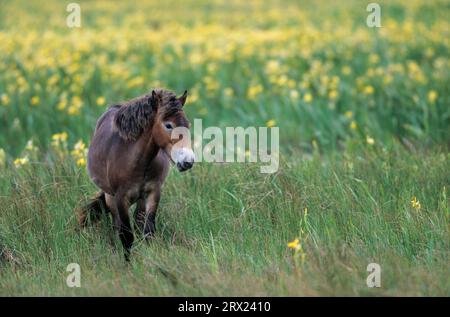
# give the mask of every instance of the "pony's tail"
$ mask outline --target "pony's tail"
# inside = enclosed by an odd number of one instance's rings
[[[89,200],[87,204],[81,207],[78,212],[78,222],[81,227],[85,227],[89,223],[94,223],[98,221],[102,215],[108,213],[109,209],[106,204],[105,193],[101,191],[97,193],[94,197]]]

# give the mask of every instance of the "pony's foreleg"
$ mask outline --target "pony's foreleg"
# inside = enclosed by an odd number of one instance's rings
[[[140,198],[137,202],[134,214],[135,223],[135,227],[136,231],[140,234],[143,234],[146,219],[145,216],[145,204],[146,200],[144,198]]]
[[[106,202],[111,211],[113,218],[114,227],[118,234],[125,251],[124,253],[126,261],[129,261],[129,258],[134,238],[128,213],[129,205],[125,198],[118,195],[114,196],[106,195]]]
[[[137,204],[136,208],[135,217],[135,221],[138,228],[145,238],[149,238],[153,236],[155,232],[156,228],[156,214],[160,199],[160,189],[155,187],[148,195],[145,199],[140,199]]]

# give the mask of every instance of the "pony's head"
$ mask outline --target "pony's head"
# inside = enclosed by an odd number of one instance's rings
[[[151,137],[152,141],[156,145],[166,153],[176,165],[179,171],[184,171],[189,169],[193,166],[194,160],[194,154],[191,148],[189,134],[189,122],[186,117],[183,109],[187,96],[187,90],[182,96],[178,97],[172,92],[162,89],[154,89],[151,93],[132,100],[121,106],[115,116],[114,122],[120,136],[127,141],[135,141],[143,135]],[[144,133],[145,131],[149,131],[151,133]]]
[[[173,93],[163,90],[153,90],[152,93],[153,106],[156,112],[152,128],[152,135],[157,145],[166,152],[166,153],[176,165],[179,171],[185,171],[193,167],[194,161],[194,154],[191,147],[189,131],[190,124],[183,110],[184,105],[187,97],[187,90],[182,96],[178,97]]]

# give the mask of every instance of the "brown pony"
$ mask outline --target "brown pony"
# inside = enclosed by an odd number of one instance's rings
[[[92,220],[98,220],[103,211],[112,213],[114,227],[117,231],[122,244],[125,250],[125,257],[128,262],[134,238],[130,222],[129,209],[136,202],[135,221],[137,226],[146,239],[155,233],[155,217],[160,197],[161,187],[167,175],[171,160],[176,165],[179,171],[189,170],[194,164],[194,155],[189,142],[181,137],[172,138],[172,131],[177,127],[189,128],[189,122],[184,114],[183,107],[186,101],[187,91],[178,99],[174,93],[161,89],[155,89],[150,93],[120,104],[110,106],[97,122],[92,141],[89,148],[87,169],[92,180],[101,191],[81,211],[79,219],[80,225],[85,226],[88,218]]]

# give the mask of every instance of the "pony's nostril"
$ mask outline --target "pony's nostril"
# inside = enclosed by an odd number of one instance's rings
[[[177,162],[177,167],[179,170],[180,171],[185,171],[191,168],[192,168],[193,164],[193,162],[179,162],[178,164]]]
[[[185,169],[189,169],[192,168],[193,164],[193,162],[185,162],[184,161],[183,166]]]

